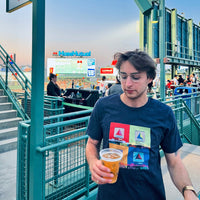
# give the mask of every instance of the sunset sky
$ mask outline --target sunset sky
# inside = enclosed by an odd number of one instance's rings
[[[132,50],[139,47],[139,34],[138,30],[139,14],[139,10],[134,0],[72,0],[46,0],[46,54],[46,58],[52,57],[52,53],[55,51],[64,51],[68,52],[73,51],[81,51],[86,52],[91,51],[91,57],[96,58],[96,66],[105,66],[110,65],[113,58],[113,54],[120,51]],[[5,48],[8,53],[16,53],[16,63],[19,65],[31,65],[32,32],[32,4],[28,5],[12,13],[6,13],[6,0],[0,0],[0,44]],[[195,24],[199,24],[200,20],[199,7],[200,9],[200,0],[194,0],[190,1],[184,0],[166,0],[166,6],[170,9],[177,8],[179,14],[183,13],[186,19],[192,18]]]

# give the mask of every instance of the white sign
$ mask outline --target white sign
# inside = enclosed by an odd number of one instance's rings
[[[9,12],[10,13],[16,10],[29,4],[33,1],[31,0],[7,0],[6,3],[6,12]]]
[[[50,73],[59,74],[84,74],[90,76],[95,76],[95,59],[93,58],[48,58],[47,61],[47,75],[48,77]]]

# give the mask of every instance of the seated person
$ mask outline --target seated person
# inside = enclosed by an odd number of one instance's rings
[[[183,85],[184,83],[184,78],[183,80],[182,75],[179,75],[179,77],[178,81],[179,85]]]
[[[47,86],[47,95],[54,96],[59,96],[61,95],[61,91],[59,86],[57,85],[56,80],[57,82],[57,77],[56,75],[51,73],[50,76],[50,81]]]
[[[121,87],[121,83],[118,76],[116,76],[116,83],[110,87],[108,91],[108,95],[117,94],[121,95],[123,92],[122,88]]]
[[[171,84],[173,83],[169,80],[167,80],[166,88],[169,89],[171,89]]]

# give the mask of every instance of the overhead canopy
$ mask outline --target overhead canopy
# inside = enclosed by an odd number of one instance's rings
[[[135,0],[136,3],[140,10],[143,14],[151,9],[152,9],[152,0]]]

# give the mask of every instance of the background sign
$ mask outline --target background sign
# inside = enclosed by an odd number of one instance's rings
[[[62,74],[86,74],[89,76],[95,76],[95,59],[93,58],[48,58],[47,61],[47,76],[49,76],[49,73]]]
[[[33,1],[31,0],[7,0],[6,3],[6,12],[9,12],[10,13],[16,10],[29,4]]]
[[[113,74],[113,68],[101,68],[100,71],[101,74]]]

